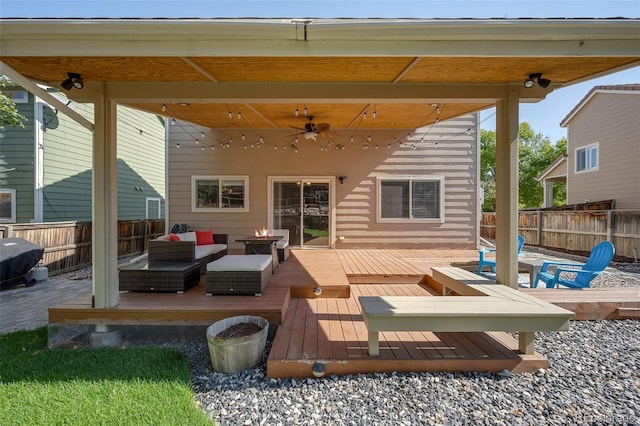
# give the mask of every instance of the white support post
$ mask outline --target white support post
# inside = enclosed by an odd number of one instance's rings
[[[543,207],[547,208],[548,207],[553,207],[553,192],[554,182],[549,180],[544,180],[543,183],[544,190],[543,195]]]
[[[519,108],[518,89],[514,84],[507,86],[506,99],[500,100],[496,103],[496,256],[496,282],[516,288],[518,281],[517,250],[518,220],[518,150]]]
[[[104,308],[116,306],[118,301],[117,248],[117,139],[116,135],[117,105],[115,101],[105,97],[104,86],[96,91],[94,101],[95,128],[93,140],[93,202],[92,247],[93,279],[94,303],[96,308]]]

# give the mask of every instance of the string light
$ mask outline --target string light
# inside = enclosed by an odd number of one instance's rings
[[[296,108],[294,112],[294,116],[297,117],[299,116],[299,111],[297,105]]]
[[[308,110],[306,106],[305,105],[303,112],[306,117],[308,114]]]
[[[233,118],[232,112],[229,110],[228,113],[228,118],[231,119]]]
[[[172,126],[176,124],[176,121],[174,117],[171,121],[171,124]]]
[[[166,112],[167,107],[165,106],[167,105],[163,104],[161,110],[162,112]]]

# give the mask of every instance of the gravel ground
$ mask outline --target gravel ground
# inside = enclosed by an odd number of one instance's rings
[[[622,320],[618,321],[572,321],[568,332],[536,333],[536,350],[549,358],[550,368],[532,373],[448,373],[380,374],[332,376],[321,379],[297,379],[276,380],[265,377],[269,341],[261,365],[237,374],[216,373],[211,370],[206,342],[191,343],[181,347],[192,365],[192,380],[196,403],[221,425],[561,425],[640,425],[640,321]],[[640,264],[613,264],[603,275],[592,282],[593,287],[640,287]],[[553,253],[533,247],[529,252],[533,256]],[[581,262],[585,258],[562,255]]]
[[[507,371],[500,373],[457,373],[371,374],[298,380],[294,379],[276,380],[266,378],[266,359],[272,341],[267,341],[262,364],[234,375],[212,372],[206,340],[178,345],[190,362],[196,404],[205,411],[220,425],[559,425],[640,425],[640,321],[623,320],[618,321],[572,321],[569,332],[536,333],[536,350],[549,358],[550,368],[533,373],[513,374]],[[640,264],[612,263],[603,275],[591,282],[592,287],[640,287]],[[583,262],[584,257],[567,255],[533,247],[524,247],[529,256],[555,255]],[[84,279],[83,272],[75,272],[76,279]]]

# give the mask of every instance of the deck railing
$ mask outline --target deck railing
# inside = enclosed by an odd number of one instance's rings
[[[91,265],[92,261],[92,222],[88,221],[84,222],[69,221],[67,222],[26,223],[0,225],[0,237],[15,237],[24,239],[45,248],[42,264],[49,269],[49,274],[54,274],[66,272]],[[123,257],[141,254],[145,251],[149,240],[165,233],[165,219],[142,219],[140,220],[128,220],[118,221],[118,256]]]
[[[526,244],[572,251],[589,252],[597,244],[606,240],[610,241],[614,244],[617,256],[638,260],[640,256],[640,211],[634,210],[611,210],[557,211],[519,211],[519,233],[525,238]],[[495,228],[496,221],[494,212],[483,212],[481,223],[481,237],[489,239],[495,239]]]

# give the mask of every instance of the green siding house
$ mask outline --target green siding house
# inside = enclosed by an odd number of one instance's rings
[[[5,89],[6,94],[13,98],[20,113],[27,118],[24,129],[7,126],[0,132],[0,223],[50,222],[65,221],[90,221],[92,202],[92,135],[88,130],[30,93],[19,87]],[[155,219],[164,217],[165,189],[165,123],[163,118],[119,105],[117,126],[118,154],[118,220]],[[88,119],[93,122],[93,105],[70,102],[69,106]],[[69,102],[62,93],[55,93],[65,103]]]

